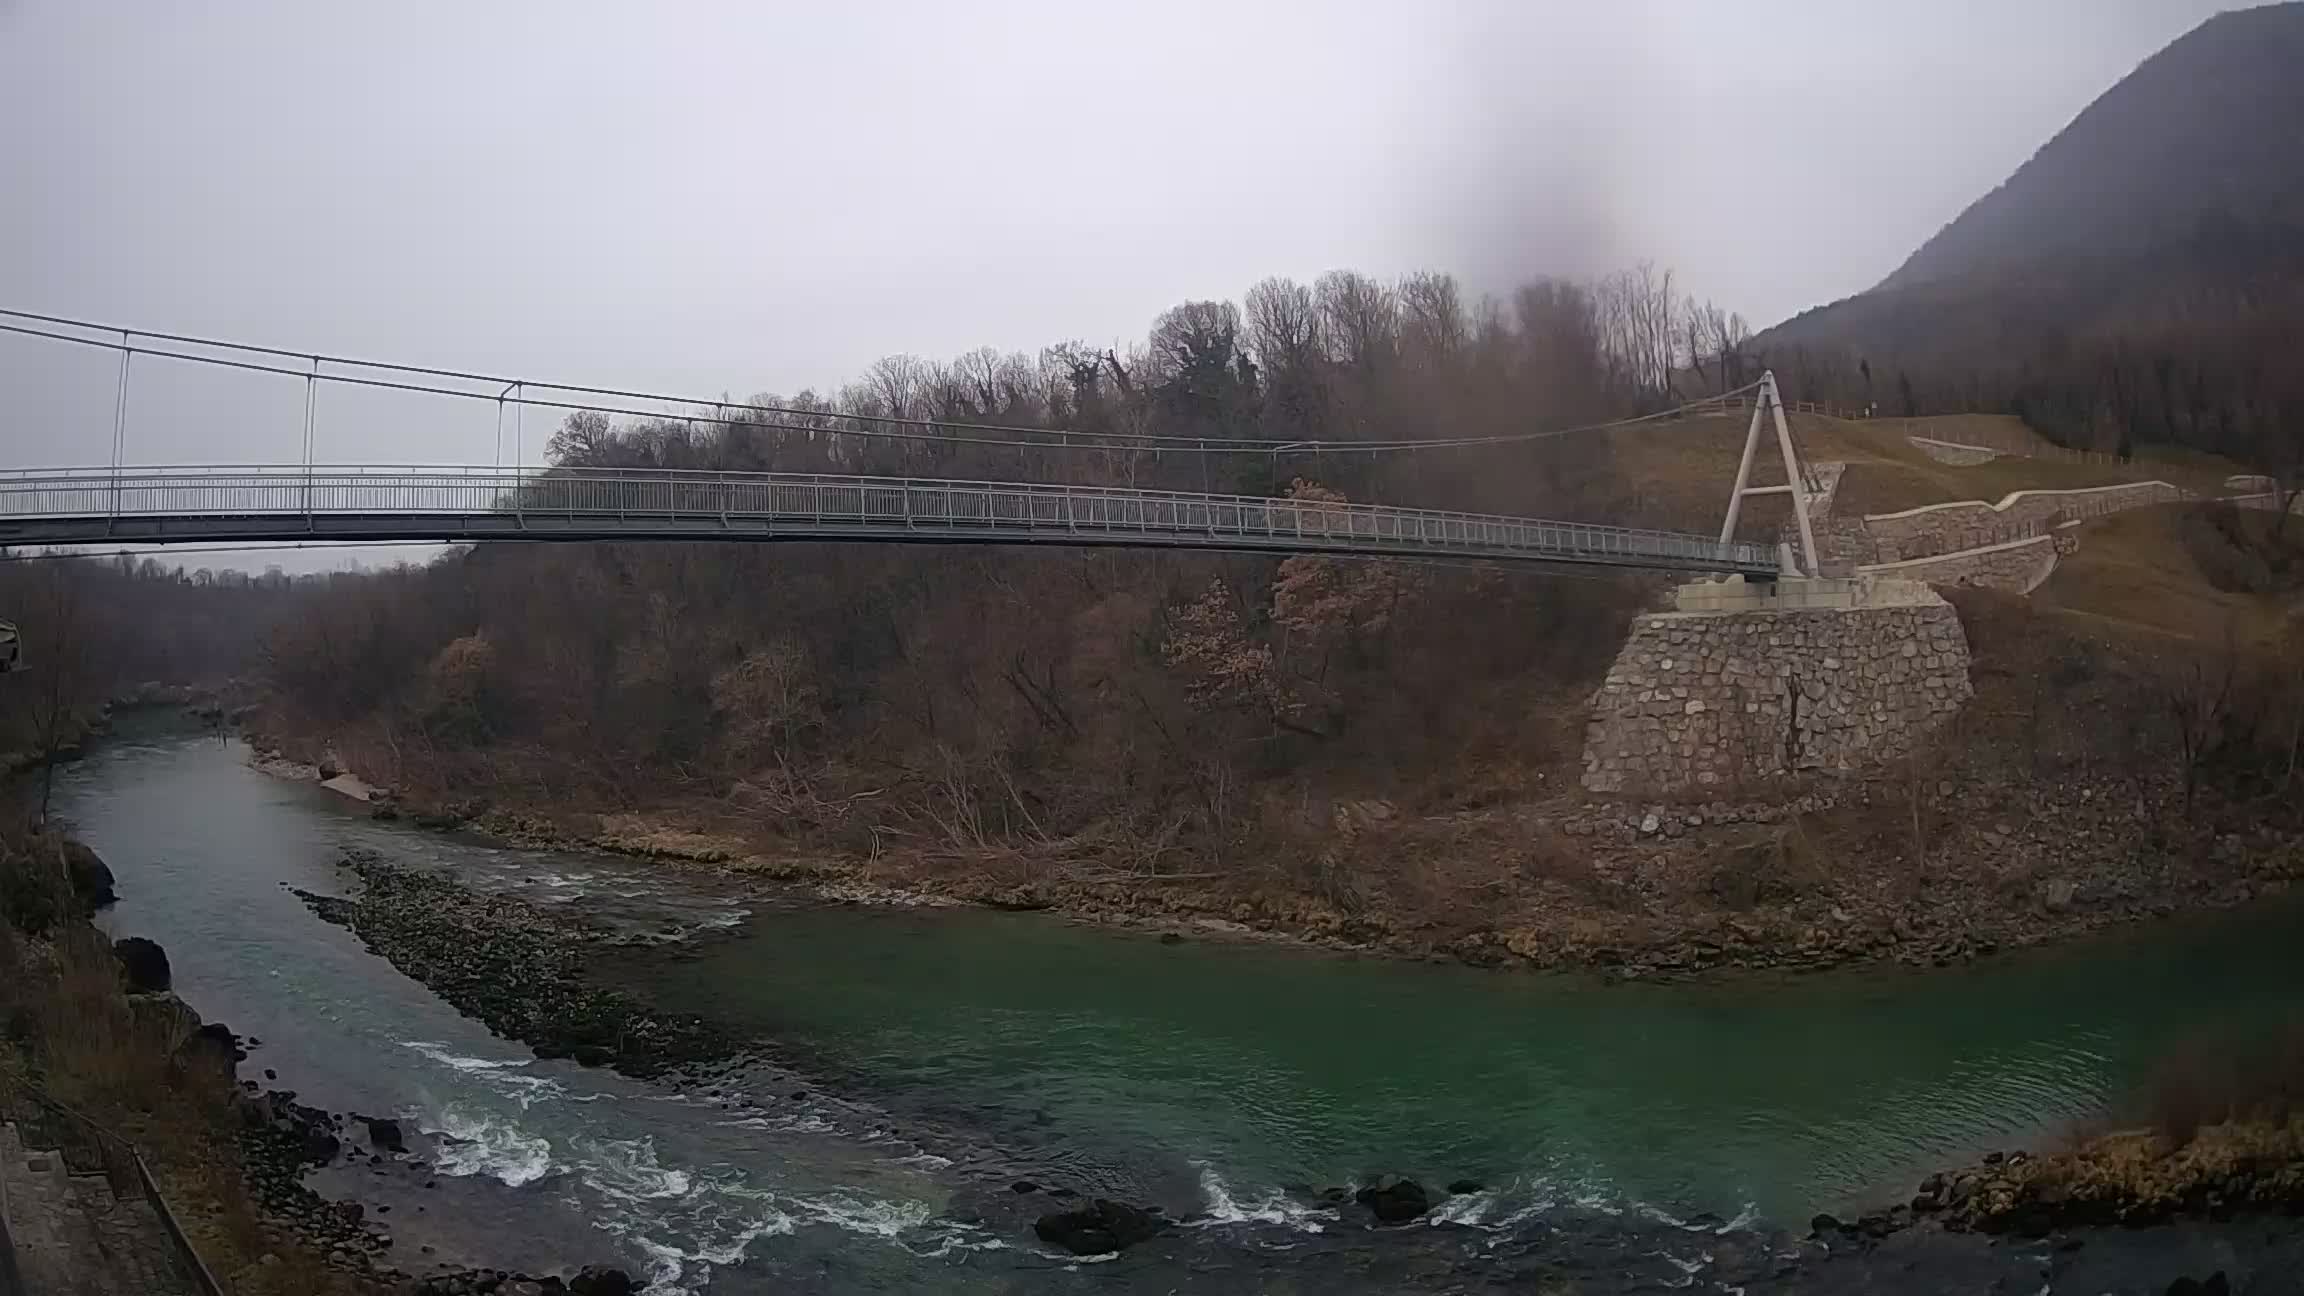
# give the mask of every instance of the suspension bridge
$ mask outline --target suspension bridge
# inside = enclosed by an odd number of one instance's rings
[[[1752,421],[1726,524],[1716,536],[1545,519],[1335,501],[1035,482],[789,473],[546,466],[512,466],[333,464],[314,461],[316,391],[326,383],[496,402],[500,458],[505,411],[534,407],[658,419],[673,404],[678,421],[764,428],[794,433],[1077,451],[1224,454],[1377,453],[1518,442],[1675,416],[1680,410],[1592,427],[1500,436],[1393,442],[1263,441],[1102,433],[729,404],[303,353],[0,310],[0,333],[119,355],[111,461],[108,465],[0,471],[0,546],[637,540],[800,541],[1108,546],[1466,559],[1739,574],[1763,579],[1815,571],[1800,475],[1771,375],[1752,385]],[[139,357],[282,376],[305,384],[302,463],[139,466],[125,462],[133,362]],[[1790,493],[1802,533],[1800,550],[1734,538],[1736,511],[1748,494]],[[1751,487],[1750,469],[1772,410],[1788,483]]]

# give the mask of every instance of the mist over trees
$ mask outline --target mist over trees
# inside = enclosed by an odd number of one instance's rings
[[[1033,354],[979,349],[942,362],[905,354],[883,358],[836,391],[756,395],[749,404],[790,411],[771,415],[737,405],[695,417],[617,420],[596,412],[570,415],[548,444],[553,462],[568,467],[644,467],[960,476],[1280,494],[1297,478],[1312,478],[1362,498],[1381,487],[1387,501],[1530,512],[1531,472],[1465,471],[1343,452],[1311,454],[1295,442],[1393,443],[1530,433],[1630,413],[1646,413],[1750,383],[1760,372],[1742,316],[1679,293],[1673,273],[1645,264],[1593,281],[1537,280],[1506,298],[1470,299],[1450,275],[1418,272],[1387,283],[1347,270],[1308,283],[1277,277],[1254,284],[1239,301],[1187,301],[1158,315],[1142,341],[1123,350],[1063,341]],[[1169,440],[1178,451],[1062,444],[1009,445],[989,425]],[[879,420],[914,420],[935,426],[915,440],[874,438]],[[1228,454],[1198,455],[1200,440],[1234,444]]]
[[[52,766],[56,755],[76,750],[110,700],[134,695],[147,683],[220,685],[249,669],[272,626],[295,609],[298,582],[277,573],[257,577],[236,571],[189,570],[144,556],[74,557],[0,554],[0,618],[14,622],[20,635],[21,671],[0,675],[0,762]],[[300,582],[308,589],[335,577],[306,577]]]

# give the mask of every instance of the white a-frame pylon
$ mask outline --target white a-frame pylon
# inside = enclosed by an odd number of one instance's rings
[[[1809,500],[1772,370],[1764,373],[1755,396],[1753,413],[1720,536],[1723,545],[1733,540],[1743,499],[1752,495],[1789,494],[1802,548],[1796,565],[1785,574],[1814,577],[1820,573],[1819,559],[1809,511]],[[1787,481],[1782,485],[1754,487],[1749,484],[1756,451],[1762,435],[1763,419],[1771,414]]]

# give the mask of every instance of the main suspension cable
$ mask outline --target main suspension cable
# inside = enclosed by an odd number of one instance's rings
[[[1757,390],[1759,382],[1643,415],[1563,428],[1472,437],[1346,441],[1315,439],[1273,441],[1248,438],[1126,433],[839,412],[763,403],[736,402],[530,380],[285,349],[188,335],[130,329],[0,307],[0,316],[117,335],[118,341],[0,322],[0,332],[243,371],[312,379],[313,370],[132,344],[130,339],[167,342],[391,373],[510,387],[516,416],[528,406],[570,412],[591,412],[642,419],[677,419],[723,427],[753,427],[810,434],[1013,448],[1203,454],[1395,453],[1521,444],[1676,419]],[[508,397],[430,383],[337,373],[319,373],[318,381],[463,399],[505,402]],[[527,395],[529,389],[721,411],[715,414],[678,414],[577,400],[561,400]],[[827,425],[864,423],[865,427]]]

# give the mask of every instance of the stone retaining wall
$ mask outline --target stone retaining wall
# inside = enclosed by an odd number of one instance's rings
[[[1810,497],[1811,524],[1820,552],[1823,576],[1846,577],[1860,565],[1874,561],[1878,557],[1861,518],[1843,517],[1835,512],[1836,496],[1847,466],[1838,460],[1812,464],[1815,488]],[[1779,543],[1790,545],[1797,554],[1800,540],[1796,521],[1789,518],[1779,527]]]
[[[2060,556],[2075,551],[2078,539],[2068,533],[2049,534],[1935,556],[1858,567],[1858,575],[1921,581],[1933,585],[1953,585],[1995,589],[2027,595],[2052,575]]]
[[[1955,466],[1974,466],[1989,462],[2002,456],[2002,451],[1987,448],[1934,440],[1919,436],[1907,437],[1908,442],[1933,461]]]
[[[1883,606],[1812,610],[1648,613],[1635,619],[1629,638],[1596,694],[1586,734],[1584,786],[1594,793],[1641,795],[1716,794],[1810,772],[1839,772],[1894,755],[1949,716],[1971,695],[1968,647],[1955,611],[1938,596],[1924,590],[1922,597]]]
[[[2088,516],[2188,498],[2186,491],[2166,482],[2152,481],[2096,488],[2015,492],[1996,504],[1974,501],[1935,505],[1895,513],[1867,515],[1864,521],[1880,563],[1893,563],[1912,556],[1929,556],[1977,548],[2005,540],[2010,529],[2046,524],[2064,516]]]
[[[2283,493],[2275,490],[2230,497],[2228,501],[2237,507],[2268,511],[2279,510]],[[2304,512],[2304,491],[2287,496],[2290,512]]]

